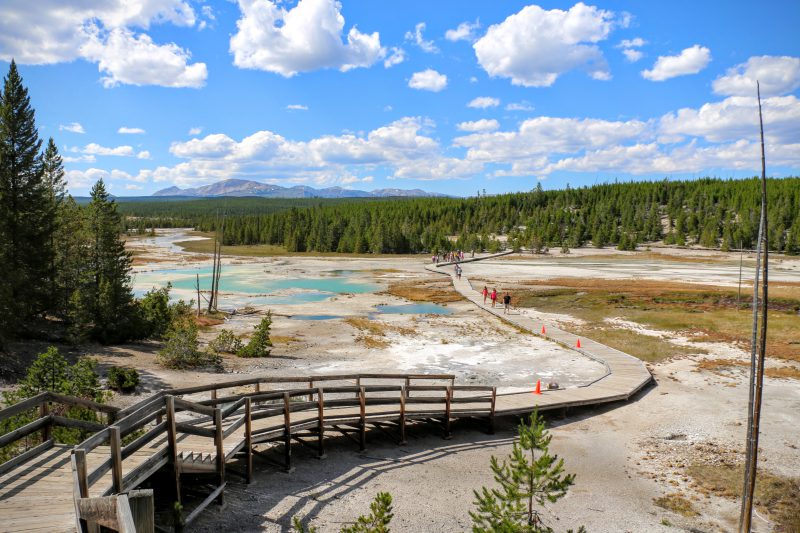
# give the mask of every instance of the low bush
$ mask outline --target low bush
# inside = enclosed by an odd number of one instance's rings
[[[165,346],[157,353],[157,359],[160,364],[168,368],[184,369],[218,365],[220,360],[216,354],[210,351],[199,351],[198,346],[198,328],[195,322],[187,322],[167,331]]]
[[[208,346],[210,350],[216,353],[226,353],[235,354],[239,352],[244,346],[240,338],[238,337],[230,330],[222,329],[216,338],[211,341]]]
[[[272,344],[270,337],[270,331],[272,320],[271,310],[267,314],[255,328],[255,331],[247,345],[244,346],[236,352],[239,357],[265,357],[270,356]]]
[[[136,369],[124,367],[113,367],[109,369],[108,374],[107,383],[109,388],[120,391],[124,393],[129,393],[134,392],[140,381],[139,373]]]

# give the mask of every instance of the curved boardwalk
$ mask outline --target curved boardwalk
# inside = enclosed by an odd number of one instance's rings
[[[518,313],[504,314],[502,304],[494,308],[483,304],[482,294],[471,286],[467,276],[462,272],[461,280],[456,277],[454,271],[454,263],[441,263],[436,266],[426,266],[426,270],[450,276],[455,289],[467,299],[483,310],[522,329],[580,353],[603,364],[606,368],[605,376],[579,387],[549,391],[543,390],[541,395],[526,393],[498,394],[497,407],[497,414],[518,414],[529,413],[537,407],[540,411],[627,400],[651,382],[652,377],[642,361],[620,351],[581,336],[581,348],[576,347],[579,337],[553,325]],[[460,265],[510,254],[510,251],[498,254],[465,260]]]
[[[606,365],[606,375],[580,387],[550,391],[498,394],[494,386],[456,386],[453,375],[360,374],[271,378],[266,376],[161,392],[125,410],[78,399],[45,393],[0,411],[0,420],[25,413],[34,421],[0,437],[0,447],[24,441],[32,445],[25,453],[0,466],[0,531],[95,531],[98,524],[122,531],[136,531],[132,517],[143,505],[128,503],[151,495],[132,492],[156,472],[168,468],[174,479],[169,498],[181,501],[185,473],[190,481],[200,476],[214,487],[200,504],[184,513],[183,520],[190,523],[209,503],[223,501],[227,468],[251,480],[254,455],[262,455],[267,449],[278,451],[282,467],[291,471],[293,449],[298,444],[310,449],[317,457],[324,457],[325,437],[331,434],[344,435],[364,450],[369,427],[403,444],[407,425],[426,422],[448,439],[454,419],[480,419],[492,433],[495,415],[530,413],[534,408],[549,410],[626,400],[649,383],[652,377],[639,359],[581,337],[582,348],[577,351]],[[549,324],[543,324],[521,314],[503,315],[501,310],[482,306],[482,297],[462,274],[461,280],[453,278],[454,288],[483,310],[530,332],[573,349],[578,337]],[[55,426],[80,427],[93,435],[73,448],[54,443],[50,434]],[[71,420],[58,416],[60,406],[80,405],[104,414],[105,424]],[[447,265],[427,269],[444,274]]]

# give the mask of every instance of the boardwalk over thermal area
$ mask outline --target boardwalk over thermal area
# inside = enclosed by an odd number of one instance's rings
[[[324,457],[326,436],[343,434],[362,450],[377,429],[402,445],[408,424],[426,423],[447,438],[456,419],[476,419],[491,433],[497,416],[518,414],[627,400],[651,381],[650,373],[638,359],[582,337],[580,349],[575,348],[577,337],[549,324],[543,324],[521,314],[503,315],[501,310],[484,307],[480,296],[464,277],[452,280],[457,291],[481,308],[521,328],[577,351],[606,365],[606,374],[590,383],[574,388],[505,394],[490,386],[466,386],[455,384],[453,375],[395,374],[367,374],[282,377],[257,377],[189,388],[162,391],[125,410],[58,395],[45,393],[0,411],[0,420],[23,413],[36,413],[33,421],[13,432],[0,436],[0,447],[28,438],[38,446],[0,466],[0,514],[2,531],[73,531],[101,524],[123,531],[152,530],[141,518],[141,500],[146,491],[134,491],[158,471],[167,471],[172,480],[167,497],[180,501],[185,474],[203,477],[214,487],[200,504],[184,511],[183,519],[190,523],[210,502],[223,500],[227,470],[252,479],[254,454],[265,454],[265,444],[273,444],[284,468],[291,471],[293,443],[309,448],[319,457]],[[74,448],[56,444],[50,436],[54,426],[80,427],[93,435]],[[69,420],[57,415],[59,405],[78,405],[98,411],[105,424]],[[453,268],[442,265],[428,269],[448,274]]]

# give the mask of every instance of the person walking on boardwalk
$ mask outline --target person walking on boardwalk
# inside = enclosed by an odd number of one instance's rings
[[[483,304],[486,305],[486,302],[488,295],[489,292],[487,286],[484,286],[482,293],[483,295]]]
[[[503,298],[504,310],[504,314],[508,314],[510,307],[511,298],[510,293],[506,292]]]
[[[497,296],[497,292],[496,288],[493,288],[490,296],[492,308],[494,308],[496,303]]]

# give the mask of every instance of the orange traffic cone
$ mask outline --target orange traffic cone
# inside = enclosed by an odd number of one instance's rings
[[[542,325],[542,327],[541,334],[544,335],[546,334],[546,329],[544,325]]]
[[[579,338],[578,337],[576,344],[576,348],[581,348],[581,343]]]
[[[541,395],[541,381],[539,380],[537,380],[536,387],[534,394],[539,395]]]

